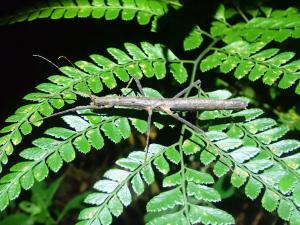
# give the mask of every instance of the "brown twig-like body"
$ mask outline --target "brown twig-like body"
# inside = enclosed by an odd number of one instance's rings
[[[210,99],[188,98],[169,98],[157,99],[145,97],[134,97],[126,96],[128,97],[116,96],[110,96],[102,97],[92,96],[93,104],[95,106],[106,106],[111,107],[118,106],[139,109],[148,109],[162,111],[167,108],[173,111],[190,111],[213,110],[223,110],[230,109],[235,110],[240,109],[244,109],[247,107],[247,103],[243,101],[235,100],[226,100]]]

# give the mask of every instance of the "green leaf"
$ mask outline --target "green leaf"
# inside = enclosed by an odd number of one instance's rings
[[[230,153],[231,157],[237,162],[242,163],[249,160],[250,159],[257,155],[260,151],[260,149],[256,147],[244,146],[246,147],[242,147]]]
[[[195,153],[200,151],[201,150],[201,146],[200,146],[192,140],[186,139],[188,140],[185,140],[182,146],[184,153],[187,155],[195,154]]]
[[[101,134],[99,129],[97,128],[93,129],[92,129],[87,132],[86,135],[88,139],[88,141],[94,148],[98,150],[102,148],[103,148],[104,144],[104,140]]]
[[[33,171],[29,171],[23,175],[20,179],[20,183],[23,189],[24,188],[26,190],[30,189],[34,184],[34,176],[32,172]]]
[[[71,115],[67,115],[62,117],[65,122],[76,131],[79,132],[77,131],[82,131],[87,129],[90,125],[89,123],[80,117],[78,116]]]
[[[130,173],[127,171],[119,169],[111,169],[107,171],[104,175],[104,177],[120,182],[124,181],[129,175]]]
[[[122,118],[118,118],[115,122],[116,125],[119,129],[120,133],[124,139],[129,138],[130,134],[131,136],[131,131],[129,123],[127,118],[123,117]]]
[[[135,118],[132,118],[130,119],[133,126],[141,133],[142,133],[142,134],[147,132],[147,129],[148,125],[146,121],[144,120],[139,119]]]
[[[122,137],[119,131],[119,130],[113,122],[108,122],[104,124],[101,127],[101,128],[106,136],[115,143],[117,143],[121,141]]]
[[[54,127],[49,129],[44,133],[51,136],[52,136],[56,138],[60,138],[64,140],[68,139],[69,138],[76,133],[72,130],[61,127]]]
[[[5,193],[1,193],[0,196],[0,210],[2,211],[8,206],[9,202],[9,198],[7,194]]]
[[[185,174],[187,181],[192,182],[199,184],[213,184],[214,182],[214,180],[212,176],[207,173],[199,171],[193,169],[187,168]]]
[[[215,142],[216,145],[223,150],[226,151],[234,149],[238,147],[242,144],[242,140],[234,138],[228,138],[226,139],[225,139]]]
[[[146,165],[145,167],[143,167],[141,172],[143,176],[143,178],[148,185],[149,185],[154,182],[155,178],[154,177],[154,173],[150,164]]]
[[[32,127],[30,123],[26,122],[24,122],[20,127],[20,129],[23,135],[27,135],[31,133],[32,131]]]
[[[288,132],[288,128],[283,126],[282,127],[278,127],[271,129],[268,130],[260,133],[255,136],[259,139],[259,140],[265,144],[269,144],[270,142],[278,140],[281,137]]]
[[[190,221],[192,224],[201,223],[206,224],[204,225],[213,224],[227,225],[235,223],[234,218],[229,214],[222,210],[205,206],[191,205],[189,212]]]
[[[176,63],[171,63],[170,66],[170,70],[176,80],[177,81],[181,84],[185,82],[187,80],[188,76],[187,72],[184,66],[182,65],[184,64]]]
[[[69,142],[65,144],[64,144],[59,148],[59,152],[61,156],[64,161],[69,162],[73,161],[75,158],[75,151],[73,145]]]
[[[112,222],[112,217],[110,212],[107,207],[104,207],[104,208],[100,213],[99,217],[102,224],[107,225],[111,224]]]
[[[173,213],[165,214],[161,216],[158,215],[156,216],[148,223],[146,223],[150,225],[154,225],[167,224],[171,222],[169,221],[176,221],[176,224],[188,224],[188,222],[185,216],[182,211],[181,211]]]
[[[270,190],[267,189],[264,194],[262,200],[262,205],[267,211],[272,212],[278,207],[280,197],[274,192]]]
[[[297,206],[300,206],[300,187],[298,186],[296,186],[294,191],[293,194],[293,200]]]
[[[111,193],[112,192],[118,187],[119,183],[116,182],[111,180],[100,180],[96,182],[93,187],[94,188],[99,191],[107,193]]]
[[[205,72],[214,68],[218,66],[223,62],[221,61],[227,58],[226,54],[222,53],[221,53],[216,52],[211,55],[207,57],[203,60],[201,61],[200,66],[200,70],[203,72]]]
[[[214,18],[221,21],[225,21],[226,20],[225,17],[225,8],[223,4],[220,4],[214,16]]]
[[[279,184],[279,188],[282,193],[286,194],[294,188],[298,181],[297,177],[290,172],[286,174],[280,178]]]
[[[267,159],[259,159],[255,160],[252,160],[244,164],[249,170],[255,173],[257,173],[262,170],[264,170],[269,167],[273,165],[273,162]]]
[[[41,181],[45,179],[48,175],[49,171],[47,166],[45,162],[43,161],[41,162],[37,165],[35,166],[33,170],[33,174],[36,180],[40,182]]]
[[[180,154],[176,149],[174,146],[169,148],[165,151],[165,154],[167,158],[167,159],[176,164],[178,164],[180,161]]]
[[[116,164],[121,167],[122,167],[131,171],[135,170],[140,164],[140,162],[138,162],[129,158],[122,158],[118,160],[117,159]]]
[[[250,177],[245,187],[245,192],[246,196],[253,200],[257,198],[261,191],[263,187],[261,183],[252,177]]]
[[[171,175],[164,178],[163,183],[163,187],[169,187],[176,186],[180,184],[181,184],[181,173],[179,172],[176,173]]]
[[[87,203],[95,205],[100,205],[107,199],[108,195],[109,194],[101,193],[92,193],[88,195],[84,200],[85,203]]]
[[[221,177],[226,174],[229,170],[228,166],[223,162],[219,161],[214,165],[213,173],[214,171],[214,173],[217,177]]]
[[[236,78],[240,79],[242,78],[249,73],[254,65],[254,63],[250,61],[241,61],[237,68],[236,69],[234,75]]]
[[[231,184],[235,187],[239,188],[241,186],[246,182],[249,175],[248,174],[248,173],[240,169],[236,168],[233,173],[231,177]]]
[[[299,224],[300,220],[300,215],[299,211],[294,211],[294,212],[290,219],[290,223],[291,225],[295,225]]]
[[[216,158],[217,154],[212,151],[203,150],[200,155],[200,161],[205,165],[207,165],[214,161]]]
[[[98,211],[98,207],[88,207],[90,208],[86,208],[81,211],[79,215],[79,219],[83,220],[90,219],[94,216],[95,216],[96,212]]]
[[[289,140],[282,140],[278,142],[270,144],[269,147],[270,149],[275,155],[280,156],[284,153],[287,153],[299,148],[300,146],[300,142],[296,140],[292,140],[288,139]]]
[[[193,182],[189,182],[187,186],[187,192],[188,196],[192,196],[196,198],[197,200],[201,200],[211,202],[216,202],[221,201],[221,197],[217,191],[212,188],[202,185],[191,183]]]
[[[279,217],[283,219],[284,220],[288,221],[289,220],[293,210],[293,208],[291,204],[291,203],[283,199],[280,199],[280,201],[279,206],[277,212],[278,210],[278,213]]]
[[[124,52],[116,48],[108,48],[107,51],[117,60],[119,64],[125,64],[130,62],[131,60],[129,56]]]
[[[119,199],[117,197],[113,197],[109,202],[108,205],[109,209],[113,215],[117,217],[120,216],[123,211],[123,206]]]
[[[82,135],[80,136],[76,138],[75,138],[73,143],[77,149],[81,152],[85,154],[89,152],[91,149],[91,147],[87,139],[84,135]]]
[[[34,160],[39,161],[37,160],[42,160],[47,153],[46,151],[42,151],[40,148],[36,147],[31,147],[33,148],[28,148],[24,150],[20,153],[20,156],[25,159]]]
[[[253,134],[255,134],[259,131],[263,131],[268,129],[276,125],[276,124],[275,120],[268,118],[258,118],[260,119],[253,120],[245,124],[244,123],[245,128]]]
[[[124,185],[117,194],[117,195],[124,206],[128,206],[131,202],[132,198],[131,200],[131,194],[127,186],[125,185]]]
[[[157,169],[163,174],[164,174],[164,175],[168,173],[170,169],[169,165],[165,158],[162,155],[160,156],[154,160],[154,164]]]
[[[8,190],[8,195],[10,200],[12,200],[16,199],[19,195],[21,191],[21,187],[19,183],[20,182],[16,182],[12,184]]]
[[[141,177],[139,173],[137,173],[133,178],[131,181],[132,185],[132,187],[135,193],[138,195],[142,194],[144,191],[144,185]]]
[[[178,188],[164,192],[161,193],[153,198],[148,202],[146,207],[148,212],[158,212],[162,210],[165,210],[173,208],[176,206],[183,205],[184,203],[183,196],[179,188]]]
[[[49,167],[52,171],[56,172],[62,167],[63,163],[62,159],[58,152],[56,150],[53,154],[48,157],[47,161],[46,161]]]
[[[192,30],[184,40],[183,47],[184,45],[184,50],[190,50],[195,49],[199,47],[203,41],[203,39],[201,35],[201,31],[198,26],[196,28],[195,26]]]

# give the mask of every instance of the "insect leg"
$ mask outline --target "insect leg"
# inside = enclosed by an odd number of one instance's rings
[[[139,90],[139,92],[143,95],[141,96],[145,96],[145,94],[142,87],[140,82],[136,76],[132,76],[130,80],[126,86],[125,88],[127,89],[129,87],[133,80],[134,80]]]
[[[194,87],[197,87],[195,88],[199,89],[201,84],[201,80],[198,80],[196,81],[181,91],[174,96],[173,98],[178,98],[182,96],[189,91]]]
[[[147,109],[148,114],[147,125],[146,143],[145,150],[145,158],[144,160],[146,163],[147,159],[149,144],[150,135],[151,127],[151,121],[152,113],[152,109]]]
[[[230,167],[232,166],[227,163],[225,158],[221,153],[217,146],[212,142],[209,139],[203,130],[191,123],[185,119],[175,114],[169,109],[162,108],[162,110],[172,117],[173,118],[177,120],[183,124],[187,126],[193,130],[197,133],[204,137],[209,145],[213,147],[217,152],[217,153],[222,160],[221,162],[223,163],[233,172],[232,168]]]

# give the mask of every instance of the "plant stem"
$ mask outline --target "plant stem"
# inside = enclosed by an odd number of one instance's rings
[[[190,85],[195,82],[196,74],[198,67],[198,65],[203,57],[207,54],[220,39],[216,39],[212,41],[211,44],[207,45],[209,46],[201,52],[198,57],[194,60],[193,65],[194,63],[192,73],[190,81]],[[184,96],[185,97],[187,97],[190,93],[190,89],[189,92],[188,90]]]
[[[183,209],[189,223],[189,221],[190,221],[188,209],[188,203],[186,190],[185,173],[184,155],[182,147],[183,143],[184,134],[186,129],[184,124],[181,129],[179,142],[180,156],[180,164],[181,168],[180,172],[181,176],[181,187],[183,195],[184,204],[184,208]]]

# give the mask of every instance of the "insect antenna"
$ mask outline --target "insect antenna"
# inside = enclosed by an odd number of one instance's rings
[[[51,64],[59,70],[60,70],[59,66],[55,64],[55,63],[43,56],[36,54],[34,54],[33,57],[37,57],[42,59],[46,61]]]

